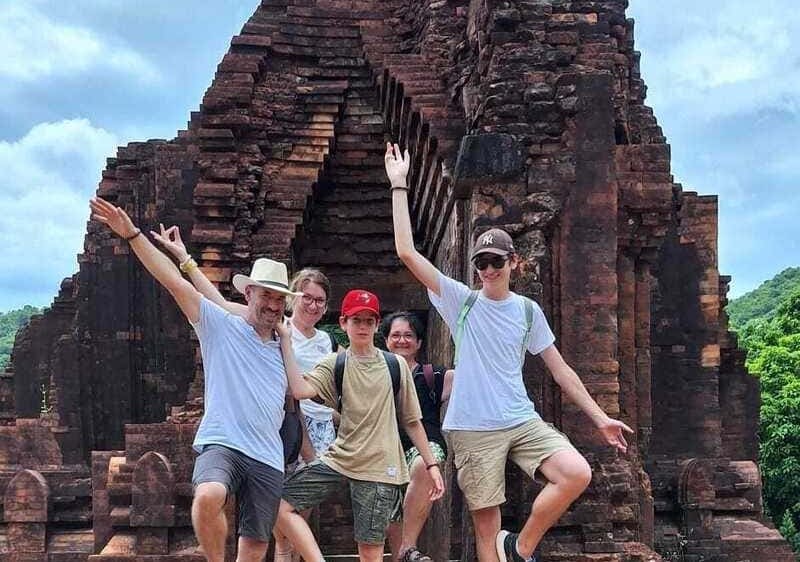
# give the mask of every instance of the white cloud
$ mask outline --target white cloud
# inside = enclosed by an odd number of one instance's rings
[[[633,0],[630,13],[642,24],[637,26],[637,47],[643,51],[643,76],[649,87],[649,103],[662,111],[681,111],[688,117],[704,120],[767,108],[796,112],[800,103],[800,21],[794,16],[796,8],[792,0],[762,0],[756,8],[751,2],[731,2],[727,0],[705,0],[701,2],[670,2],[657,4],[649,0]],[[685,16],[677,15],[685,10]]]
[[[72,76],[92,70],[107,69],[132,76],[145,84],[159,81],[159,73],[156,67],[140,54],[116,40],[104,37],[87,28],[51,21],[46,14],[29,4],[11,1],[0,3],[0,77],[15,82],[30,82],[54,76]]]
[[[3,249],[3,267],[0,271],[0,311],[24,304],[47,305],[56,293],[60,280],[77,270],[76,255],[81,251],[88,211],[88,199],[95,192],[106,158],[113,155],[119,142],[113,134],[93,126],[86,118],[35,125],[23,138],[13,142],[0,141],[0,210],[0,245]],[[28,300],[37,294],[36,303]]]

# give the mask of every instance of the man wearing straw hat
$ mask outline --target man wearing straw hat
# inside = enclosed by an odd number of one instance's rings
[[[93,198],[90,203],[93,219],[105,224],[115,233],[126,240],[142,264],[172,296],[197,333],[200,343],[205,375],[205,411],[193,445],[198,454],[193,473],[194,497],[192,508],[192,520],[197,538],[209,562],[224,562],[224,549],[227,533],[224,509],[229,497],[235,493],[239,503],[239,523],[238,562],[259,561],[264,558],[280,501],[283,484],[283,447],[279,432],[283,420],[287,378],[276,328],[282,321],[287,295],[301,296],[289,291],[287,270],[284,264],[263,257],[255,261],[250,276],[236,275],[233,279],[234,287],[246,297],[247,313],[242,317],[203,297],[181,274],[198,266],[192,259],[182,263],[180,269],[147,239],[122,209],[100,198]]]

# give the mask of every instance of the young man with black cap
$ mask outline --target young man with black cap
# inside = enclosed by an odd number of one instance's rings
[[[277,526],[307,562],[321,562],[322,554],[307,523],[297,512],[316,506],[342,485],[349,485],[353,509],[354,533],[361,562],[377,562],[383,559],[386,526],[397,516],[401,502],[401,487],[409,478],[397,425],[402,425],[425,462],[431,486],[431,499],[438,499],[444,491],[439,467],[429,447],[411,373],[405,361],[390,353],[379,350],[373,343],[380,316],[379,300],[372,292],[354,289],[344,296],[339,323],[351,341],[347,351],[327,356],[309,373],[303,376],[294,360],[291,337],[281,337],[289,384],[295,399],[314,399],[331,408],[340,409],[341,418],[337,437],[332,447],[317,460],[294,473],[286,482]]]
[[[234,275],[234,287],[246,297],[247,311],[234,313],[207,299],[181,275],[198,266],[191,258],[177,267],[172,260],[155,247],[122,209],[100,198],[93,198],[90,203],[93,219],[105,224],[128,242],[139,260],[158,282],[168,290],[197,333],[200,342],[205,378],[205,411],[194,441],[194,448],[199,452],[193,472],[194,497],[192,505],[192,520],[197,538],[209,562],[224,562],[227,522],[224,509],[229,497],[236,496],[239,504],[239,535],[237,561],[242,562],[260,562],[265,555],[277,513],[283,485],[284,455],[279,431],[283,420],[287,379],[280,345],[275,336],[276,330],[282,327],[286,296],[302,296],[289,290],[287,270],[285,264],[264,258],[255,261],[250,276]]]
[[[406,179],[410,160],[408,151],[402,154],[398,145],[388,144],[384,162],[391,185],[396,249],[399,257],[421,283],[427,287],[430,300],[449,327],[456,346],[454,384],[443,426],[453,453],[458,482],[470,509],[475,530],[478,559],[482,562],[514,562],[537,561],[534,553],[544,534],[582,493],[591,481],[591,468],[566,437],[540,418],[528,396],[522,377],[522,367],[526,351],[541,356],[562,392],[589,415],[608,444],[624,453],[628,447],[622,432],[633,432],[625,424],[606,415],[588,393],[576,374],[563,359],[554,343],[554,336],[540,307],[531,300],[510,291],[510,274],[519,264],[511,237],[502,229],[492,229],[479,236],[469,257],[482,283],[481,291],[473,291],[465,285],[444,275],[415,249],[408,208]],[[504,472],[507,456],[532,478],[537,470],[549,481],[533,502],[530,516],[519,534],[501,530],[500,506],[505,500]]]

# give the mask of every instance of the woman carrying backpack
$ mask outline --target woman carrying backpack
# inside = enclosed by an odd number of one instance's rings
[[[422,421],[435,461],[440,464],[446,460],[447,450],[444,438],[441,432],[441,407],[448,400],[452,386],[454,371],[429,364],[420,364],[417,359],[422,343],[423,326],[417,316],[402,310],[386,316],[382,323],[381,330],[387,349],[405,359],[411,371],[422,413]],[[401,427],[400,435],[410,476],[410,481],[405,491],[402,512],[403,520],[391,523],[387,532],[394,560],[402,562],[430,562],[431,558],[418,550],[417,541],[430,512],[433,503],[430,498],[430,484],[425,465],[417,449]]]

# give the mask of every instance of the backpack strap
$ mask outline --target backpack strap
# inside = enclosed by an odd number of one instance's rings
[[[400,366],[396,355],[385,350],[381,350],[389,371],[392,383],[393,393],[396,402],[400,389],[401,378],[400,371]]]
[[[436,387],[434,377],[434,368],[432,364],[427,363],[422,365],[423,376],[431,398],[436,403],[438,402],[437,398]]]
[[[397,399],[399,394],[401,382],[400,366],[396,356],[388,351],[380,350],[387,365],[391,379],[396,410],[397,410]],[[342,407],[343,381],[344,373],[346,365],[347,352],[337,353],[334,369],[334,380],[338,398],[337,403],[337,411],[341,412]]]
[[[525,357],[527,350],[527,346],[530,336],[532,328],[534,312],[534,304],[532,300],[526,297],[522,297],[524,303],[525,311],[526,329],[522,340],[521,349],[521,366],[524,366]]]
[[[464,329],[464,325],[468,314],[478,298],[478,291],[471,291],[469,295],[462,305],[458,316],[456,328],[456,333],[454,341],[455,350],[454,357],[454,366],[457,364],[459,348]]]
[[[344,371],[345,369],[347,352],[337,353],[334,369],[334,379],[337,395],[337,411],[341,413],[342,407],[342,392]]]
[[[337,351],[338,343],[333,333],[331,332],[326,332],[328,335],[330,339],[331,345],[331,349],[332,353]]]

